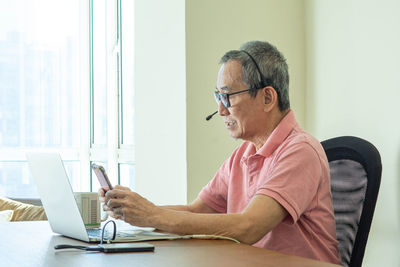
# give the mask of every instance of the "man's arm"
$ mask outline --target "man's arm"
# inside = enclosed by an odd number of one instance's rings
[[[211,208],[207,205],[198,197],[190,204],[186,205],[169,205],[163,206],[161,207],[165,208],[178,211],[184,211],[196,213],[216,213],[218,212]],[[101,202],[105,202],[105,192],[106,192],[104,188],[100,188],[98,191],[99,198]],[[115,189],[130,191],[132,191],[127,187],[121,186],[116,184]]]
[[[190,204],[186,205],[173,205],[163,206],[161,207],[177,211],[183,211],[195,213],[216,213],[218,212],[211,208],[207,205],[198,197]]]
[[[283,220],[287,215],[286,210],[278,203],[273,199],[264,195],[256,195],[248,206],[244,212],[235,214],[193,214],[165,211],[159,214],[158,219],[155,220],[155,227],[164,231],[182,234],[197,234],[220,235],[234,238],[243,243],[252,244],[259,240]]]
[[[287,215],[286,210],[277,202],[273,198],[263,195],[256,195],[242,213],[230,214],[214,214],[194,213],[186,211],[176,210],[156,206],[136,193],[120,190],[113,190],[106,193],[106,205],[117,215],[123,216],[126,222],[139,226],[150,226],[167,232],[181,234],[200,234],[225,236],[234,238],[243,243],[252,244],[259,240],[283,220]]]

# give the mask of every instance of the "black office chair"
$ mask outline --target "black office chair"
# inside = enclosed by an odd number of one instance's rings
[[[343,266],[357,267],[361,266],[368,237],[379,189],[381,177],[382,168],[380,155],[378,151],[372,144],[365,140],[356,137],[348,136],[343,136],[330,139],[321,143],[326,153],[330,166],[331,186],[336,225],[336,231]]]

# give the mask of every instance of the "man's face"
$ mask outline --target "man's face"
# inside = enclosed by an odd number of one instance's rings
[[[262,119],[265,114],[263,110],[263,101],[262,92],[258,91],[256,98],[250,96],[249,92],[245,92],[230,96],[229,98],[231,105],[228,109],[220,101],[218,111],[219,115],[223,117],[226,126],[232,138],[238,138],[249,141],[253,141],[258,136],[263,134]],[[242,82],[242,66],[240,62],[236,60],[230,60],[222,65],[218,74],[217,85],[217,90],[221,93],[232,93],[249,88]]]

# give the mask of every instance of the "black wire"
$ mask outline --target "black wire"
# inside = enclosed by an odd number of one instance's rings
[[[88,247],[84,246],[76,246],[72,245],[60,244],[62,245],[57,245],[53,248],[58,249],[65,249],[72,248],[84,250]]]
[[[107,239],[110,240],[115,240],[116,234],[116,225],[115,221],[111,220],[107,222],[106,222],[103,227],[102,230],[102,234],[100,244],[103,244],[104,236],[105,229],[108,223],[109,224],[111,221],[113,224],[113,235],[111,239]]]
[[[104,248],[99,246],[82,246],[63,244],[56,245],[56,246],[53,248],[57,250],[62,249],[70,249],[70,248],[74,249],[78,249],[88,251],[94,251],[103,252],[104,250]],[[113,235],[111,239],[107,239],[107,241],[110,240],[115,240],[116,234],[116,225],[115,221],[111,220],[104,224],[104,225],[102,228],[102,232],[100,244],[101,245],[103,244],[104,238],[105,227],[111,222],[113,223]]]
[[[78,249],[88,251],[95,251],[100,252],[104,251],[104,248],[97,246],[78,246],[63,244],[61,245],[57,245],[54,247],[56,250],[61,249],[67,249],[71,248],[74,249]]]

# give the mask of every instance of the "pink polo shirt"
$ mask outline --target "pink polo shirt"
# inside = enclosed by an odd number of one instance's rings
[[[329,167],[325,153],[319,142],[300,128],[292,110],[282,120],[269,137],[265,144],[257,151],[252,143],[246,141],[236,149],[220,168],[213,179],[203,188],[199,195],[202,201],[215,210],[221,213],[242,213],[256,193],[270,196],[282,205],[289,214],[284,220],[255,244],[254,246],[290,254],[338,264],[340,263],[330,187],[330,180]]]

